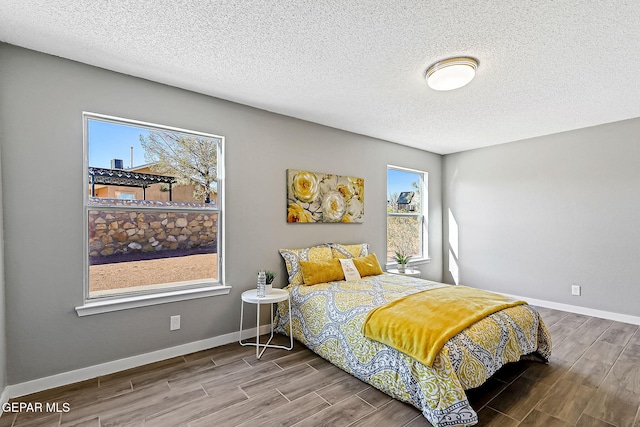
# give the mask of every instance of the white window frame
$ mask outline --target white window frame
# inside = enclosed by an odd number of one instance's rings
[[[411,258],[410,263],[412,265],[428,264],[430,261],[428,250],[428,172],[394,165],[387,165],[387,178],[389,169],[418,174],[420,177],[420,196],[421,200],[420,204],[421,212],[411,213],[395,213],[387,211],[387,206],[385,206],[386,213],[385,226],[386,253],[388,253],[389,246],[387,225],[389,216],[404,216],[417,217],[421,218],[422,240],[421,245],[422,256]],[[398,267],[398,263],[392,260],[387,260],[386,269]],[[387,184],[385,189],[386,193],[385,200],[388,200],[388,177]]]
[[[83,234],[84,258],[83,305],[76,307],[77,315],[83,316],[147,306],[185,300],[229,294],[231,287],[224,284],[224,210],[224,137],[216,135],[162,125],[117,117],[87,112],[83,112],[83,146],[84,150],[83,171]],[[176,283],[176,287],[171,287],[152,290],[125,292],[110,296],[90,297],[89,290],[89,262],[88,215],[90,210],[109,210],[109,208],[97,207],[89,204],[89,195],[87,191],[89,185],[88,172],[88,126],[89,120],[96,120],[173,132],[198,135],[219,140],[217,173],[218,177],[217,188],[217,210],[213,211],[218,214],[218,240],[217,244],[218,258],[218,276],[217,281],[193,281]],[[149,210],[158,210],[178,212],[186,211],[178,207],[152,207],[136,206],[136,210],[140,211]],[[121,210],[122,206],[118,207],[111,210]]]

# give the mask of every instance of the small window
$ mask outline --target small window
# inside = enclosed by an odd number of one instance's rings
[[[84,113],[86,159],[85,176],[85,211],[87,283],[86,288],[87,300],[155,293],[220,284],[221,259],[220,204],[221,190],[220,171],[223,137],[105,116]]]
[[[121,199],[134,200],[136,199],[135,194],[136,193],[122,192],[117,191],[115,192],[116,198]]]
[[[426,219],[427,183],[428,174],[425,172],[401,168],[388,165],[387,174],[387,256],[389,261],[393,262],[396,252],[411,256],[413,261],[428,258],[427,247],[427,223]]]

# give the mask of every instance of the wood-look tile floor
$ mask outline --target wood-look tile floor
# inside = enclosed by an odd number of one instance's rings
[[[185,426],[189,427],[212,426],[430,426],[417,409],[393,399],[333,366],[296,342],[293,351],[268,349],[260,361],[255,358],[255,348],[231,344],[11,400],[12,402],[57,403],[62,411],[67,403],[70,411],[58,413],[6,413],[0,417],[0,427],[55,426],[93,427],[102,426]],[[478,426],[517,426],[640,427],[640,333],[638,326],[543,308],[539,309],[553,337],[553,349],[551,363],[520,362],[507,365],[481,387],[468,392],[469,398],[479,417]]]

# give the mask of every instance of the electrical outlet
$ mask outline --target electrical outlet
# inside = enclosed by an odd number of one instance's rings
[[[572,285],[571,289],[572,295],[576,296],[580,296],[581,294],[581,287],[578,285]]]
[[[176,316],[171,316],[170,321],[170,330],[172,331],[181,329],[180,328],[181,316],[179,315],[174,315]]]

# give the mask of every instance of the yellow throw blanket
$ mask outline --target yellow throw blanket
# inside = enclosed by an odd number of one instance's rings
[[[464,286],[446,286],[416,293],[390,302],[374,309],[369,313],[364,323],[363,330],[365,336],[388,345],[414,358],[427,366],[431,366],[436,356],[448,340],[472,324],[489,315],[503,309],[527,303],[523,301],[516,301],[498,294]]]

